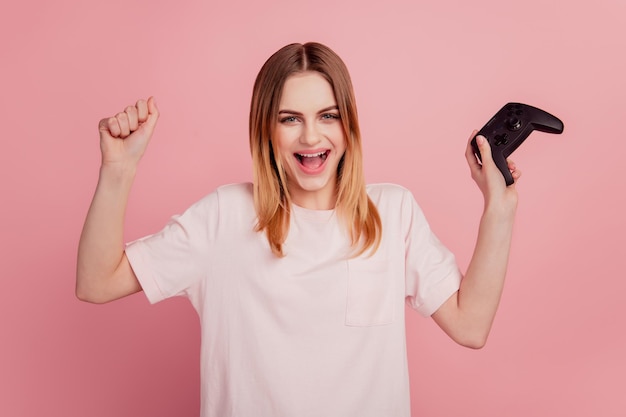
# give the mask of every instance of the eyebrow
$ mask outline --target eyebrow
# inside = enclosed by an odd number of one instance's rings
[[[278,114],[285,114],[300,115],[298,116],[304,115],[300,112],[299,112],[292,110],[285,109],[279,111]],[[332,110],[339,110],[338,105],[334,105],[325,108],[318,111],[318,114],[326,112]]]

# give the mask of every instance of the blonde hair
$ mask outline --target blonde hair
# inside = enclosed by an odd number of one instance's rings
[[[253,88],[249,124],[250,145],[253,163],[254,202],[258,219],[255,231],[265,231],[272,252],[278,256],[284,256],[283,247],[289,228],[291,200],[287,186],[286,175],[279,159],[276,155],[271,139],[278,117],[279,105],[285,81],[292,75],[306,71],[315,71],[322,75],[331,85],[336,99],[346,141],[346,151],[339,165],[337,175],[337,195],[336,210],[346,227],[350,237],[355,257],[370,249],[374,253],[380,244],[382,229],[381,221],[377,209],[366,193],[362,159],[361,137],[353,88],[347,68],[339,56],[326,46],[312,42],[303,44],[290,44],[275,52],[265,63],[258,74]]]

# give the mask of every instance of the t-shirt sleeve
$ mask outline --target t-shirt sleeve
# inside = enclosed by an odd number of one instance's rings
[[[431,229],[422,211],[411,193],[407,191],[404,200],[403,207],[406,236],[405,270],[406,284],[406,298],[407,304],[424,316],[430,316],[452,295],[459,289],[462,275],[457,265],[454,255],[444,246]]]
[[[170,297],[187,295],[189,289],[201,281],[210,270],[211,254],[210,247],[216,230],[219,213],[218,195],[215,191],[193,205],[181,215],[173,216],[167,224],[160,232],[137,240],[127,244],[125,250],[131,266],[151,304]]]

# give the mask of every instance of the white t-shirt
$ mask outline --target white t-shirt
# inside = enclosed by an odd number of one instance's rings
[[[406,302],[424,316],[429,316],[459,288],[461,276],[453,256],[432,233],[420,209],[409,191],[394,184],[368,185],[368,194],[378,209],[382,220],[382,242],[375,255],[349,258],[349,239],[334,210],[310,210],[294,205],[283,259],[272,254],[265,234],[253,231],[256,221],[251,184],[235,184],[221,187],[190,207],[184,214],[174,217],[162,231],[129,244],[126,253],[148,299],[154,303],[169,297],[181,295],[188,297],[199,315],[201,324],[201,417],[409,417],[410,412],[404,312]]]

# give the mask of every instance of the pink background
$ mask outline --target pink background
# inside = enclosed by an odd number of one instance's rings
[[[626,52],[625,3],[620,0],[576,2],[478,0],[473,2],[367,1],[308,2],[101,0],[12,2],[0,15],[2,58],[0,85],[1,148],[0,157],[1,272],[0,313],[0,416],[196,416],[198,408],[199,323],[189,303],[177,298],[151,307],[141,294],[102,307],[81,303],[73,296],[76,249],[82,223],[97,180],[99,161],[97,122],[141,97],[156,95],[162,114],[154,139],[141,165],[127,213],[128,240],[159,230],[169,218],[220,184],[251,179],[246,125],[253,78],[268,55],[287,43],[315,40],[328,44],[342,56],[351,70],[359,103],[369,182],[398,182],[413,191],[439,236],[456,254],[463,269],[471,256],[482,200],[469,175],[463,155],[467,137],[507,101],[522,101],[559,115],[567,127],[561,136],[534,133],[513,156],[524,173],[518,187],[521,197],[505,294],[489,342],[483,350],[473,351],[456,346],[430,321],[409,313],[408,324],[413,408],[415,416],[626,416],[625,250],[624,145]]]

